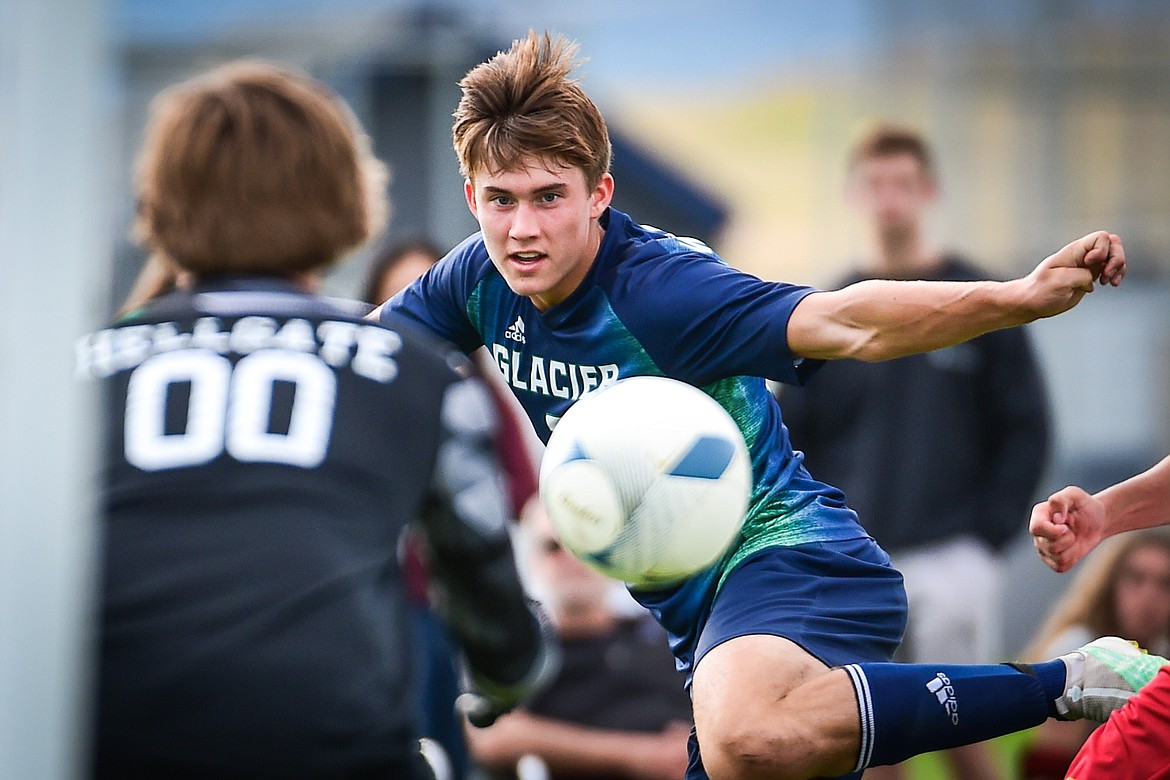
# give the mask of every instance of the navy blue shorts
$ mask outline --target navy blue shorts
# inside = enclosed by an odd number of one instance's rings
[[[901,641],[907,618],[907,602],[901,574],[892,566],[888,555],[869,538],[765,549],[750,556],[731,572],[716,598],[696,645],[695,666],[710,649],[736,637],[757,634],[775,635],[790,640],[830,667],[859,662],[889,662]],[[686,780],[706,780],[692,731],[691,763]]]
[[[769,634],[789,639],[829,666],[868,661],[889,661],[902,638],[907,618],[907,602],[901,574],[893,568],[888,555],[870,538],[764,549],[745,559],[728,577],[715,600],[695,650],[696,665],[709,650],[727,640],[750,634]]]

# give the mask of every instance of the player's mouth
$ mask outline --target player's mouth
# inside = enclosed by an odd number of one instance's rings
[[[524,252],[515,252],[510,254],[509,259],[515,263],[522,266],[531,266],[536,264],[546,257],[545,253],[530,251]]]

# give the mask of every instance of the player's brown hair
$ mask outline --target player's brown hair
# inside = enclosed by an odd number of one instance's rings
[[[530,31],[526,38],[515,40],[510,49],[473,68],[460,82],[462,97],[454,114],[453,141],[463,175],[472,180],[478,171],[499,172],[517,169],[528,157],[539,157],[582,169],[587,185],[591,189],[610,168],[612,149],[607,127],[600,111],[571,75],[576,66],[577,45],[564,37]]]
[[[196,275],[232,272],[283,274],[325,267],[381,229],[387,216],[386,171],[371,153],[369,141],[344,102],[323,84],[283,66],[258,61],[241,61],[221,67],[167,89],[155,98],[136,169],[137,216],[134,233],[145,244]]]
[[[854,146],[848,158],[848,168],[851,172],[862,162],[876,158],[904,154],[912,156],[919,162],[922,172],[932,178],[935,174],[934,158],[930,146],[921,133],[909,127],[888,123],[882,123],[872,128],[862,136]]]

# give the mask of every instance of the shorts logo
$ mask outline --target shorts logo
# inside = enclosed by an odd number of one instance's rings
[[[511,340],[521,344],[525,344],[525,326],[522,317],[518,316],[515,322],[506,330],[504,335],[505,339]]]
[[[938,672],[935,677],[930,679],[926,684],[927,690],[936,696],[939,702],[950,717],[952,725],[957,725],[959,720],[957,697],[952,683],[944,673]]]

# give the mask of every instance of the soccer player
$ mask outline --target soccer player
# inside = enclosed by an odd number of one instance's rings
[[[568,40],[532,33],[466,74],[452,132],[469,207],[482,227],[418,280],[380,308],[380,317],[404,316],[467,352],[486,344],[543,439],[579,396],[619,377],[663,374],[704,389],[737,419],[751,451],[755,483],[741,538],[721,562],[674,587],[634,592],[669,632],[673,651],[691,690],[697,734],[687,777],[807,778],[840,775],[1024,728],[1055,715],[1104,717],[1117,698],[1065,696],[1066,689],[1082,690],[1085,675],[1113,679],[1101,657],[1120,640],[1026,669],[1009,666],[904,665],[887,663],[902,635],[907,607],[901,578],[885,554],[864,532],[838,490],[812,479],[792,449],[764,377],[800,383],[826,358],[886,359],[952,345],[980,334],[1064,312],[1100,283],[1118,284],[1126,267],[1120,239],[1103,231],[1075,240],[1043,261],[1026,277],[1008,282],[907,282],[871,280],[831,293],[758,279],[729,267],[703,244],[639,224],[610,206],[615,184],[609,171],[611,148],[602,114],[572,78],[574,47]],[[1142,680],[1152,676],[1160,658],[1141,664]]]
[[[158,96],[138,163],[139,234],[156,255],[150,278],[135,294],[146,297],[166,287],[158,268],[182,269],[183,288],[153,298],[78,344],[79,371],[100,382],[106,422],[102,478],[103,577],[93,774],[96,778],[430,778],[419,752],[406,600],[396,549],[404,524],[422,516],[447,617],[463,646],[482,722],[511,706],[549,673],[550,654],[516,577],[491,447],[491,408],[482,387],[456,373],[452,357],[390,316],[371,324],[362,308],[315,295],[323,271],[380,226],[384,212],[384,174],[344,104],[324,86],[301,74],[263,63],[234,63],[172,88]]]
[[[1030,521],[1030,531],[1040,557],[1056,572],[1066,572],[1107,537],[1128,531],[1170,525],[1170,456],[1146,471],[1092,495],[1077,486],[1066,487],[1034,507]],[[1170,667],[1163,667],[1154,679],[1091,735],[1068,769],[1068,780],[1146,780],[1170,777]]]

